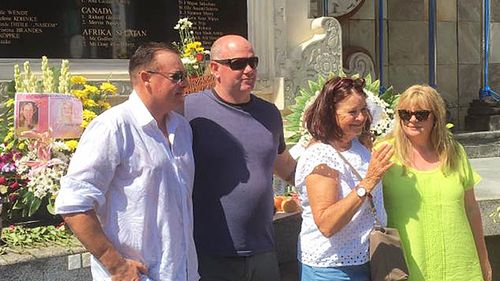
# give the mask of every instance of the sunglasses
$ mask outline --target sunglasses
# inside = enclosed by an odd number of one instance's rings
[[[408,110],[398,110],[398,114],[401,120],[402,119],[404,121],[409,121],[414,115],[418,122],[426,121],[427,120],[431,111],[427,110],[410,111]]]
[[[354,78],[345,77],[341,78],[334,84],[332,88],[341,88],[350,87],[359,88],[363,89],[363,87],[365,80],[362,78]]]
[[[152,74],[157,74],[162,76],[170,80],[175,83],[179,84],[187,80],[188,75],[187,72],[179,71],[173,72],[175,73],[166,74],[162,72],[152,71],[146,71],[147,73]]]
[[[255,57],[243,58],[236,58],[220,60],[212,60],[214,61],[221,64],[226,65],[232,70],[243,70],[248,64],[252,69],[256,69],[258,65],[258,57],[253,56]]]

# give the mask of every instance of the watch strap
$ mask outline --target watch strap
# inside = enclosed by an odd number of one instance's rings
[[[375,206],[371,193],[367,191],[368,203],[369,201],[371,212],[374,217],[376,225],[381,225],[380,221],[377,215]],[[338,150],[334,148],[339,156],[345,163],[355,175],[361,183],[362,178],[358,171],[354,168],[351,164]]]

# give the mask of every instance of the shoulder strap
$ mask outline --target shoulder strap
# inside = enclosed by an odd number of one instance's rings
[[[360,182],[362,179],[362,178],[358,171],[354,168],[351,164],[338,150],[334,148],[339,156],[351,170],[355,175],[358,179]],[[371,212],[374,217],[376,225],[381,225],[380,220],[379,220],[377,215],[375,206],[371,194],[369,194],[367,195],[370,206]]]

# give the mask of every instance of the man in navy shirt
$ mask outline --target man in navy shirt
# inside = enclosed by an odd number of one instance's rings
[[[272,179],[273,173],[288,181],[293,182],[295,162],[287,151],[284,141],[281,115],[276,106],[257,97],[251,93],[255,85],[258,61],[251,45],[245,38],[235,35],[227,35],[216,40],[212,46],[210,68],[216,82],[215,88],[186,96],[184,112],[193,130],[193,151],[195,159],[195,179],[193,195],[194,217],[194,234],[199,260],[199,271],[202,281],[238,280],[273,281],[280,280],[278,264],[274,250],[272,222],[273,216],[273,198]]]

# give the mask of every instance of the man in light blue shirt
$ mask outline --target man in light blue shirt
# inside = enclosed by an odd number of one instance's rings
[[[194,170],[191,129],[187,121],[172,110],[182,105],[186,83],[186,73],[176,51],[161,43],[149,43],[140,47],[130,59],[129,69],[131,81],[134,89],[128,101],[110,109],[93,120],[85,131],[70,164],[67,175],[61,179],[61,189],[56,200],[56,212],[61,214],[71,229],[93,256],[92,263],[92,273],[94,280],[198,280],[196,253],[193,240],[192,193]]]

